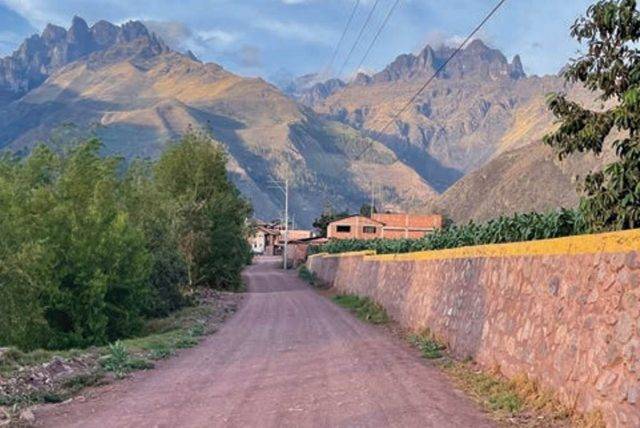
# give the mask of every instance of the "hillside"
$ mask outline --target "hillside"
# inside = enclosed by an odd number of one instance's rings
[[[560,76],[525,76],[519,56],[509,62],[501,52],[476,39],[462,51],[399,118],[390,124],[382,136],[380,131],[451,53],[451,48],[426,46],[419,54],[402,55],[380,72],[370,75],[360,74],[350,83],[333,80],[297,92],[296,97],[325,117],[351,125],[382,142],[443,196],[424,206],[441,211],[459,221],[474,219],[482,220],[505,213],[575,205],[577,201],[575,176],[602,165],[605,160],[582,157],[559,163],[549,148],[543,146],[540,139],[554,127],[554,120],[545,103],[546,94],[562,90],[578,101],[595,106],[593,94],[579,87],[568,86]]]
[[[12,99],[0,108],[0,147],[16,151],[27,149],[37,142],[49,140],[53,130],[70,123],[97,135],[105,143],[105,152],[121,154],[128,158],[157,156],[169,140],[193,127],[208,129],[229,151],[232,177],[246,196],[252,200],[257,215],[266,218],[279,217],[282,207],[281,195],[271,184],[272,179],[290,178],[292,190],[292,211],[300,224],[309,225],[327,201],[339,208],[357,209],[366,198],[373,178],[381,185],[386,203],[398,209],[410,209],[434,198],[437,194],[414,170],[398,160],[394,153],[377,142],[368,140],[349,125],[319,118],[313,111],[297,103],[263,80],[238,77],[215,64],[203,64],[192,56],[174,52],[139,22],[131,22],[119,27],[102,21],[90,27],[77,16],[70,30],[48,25],[42,35],[29,38],[12,57],[2,59],[0,89]],[[356,163],[351,159],[370,141],[373,149]],[[28,78],[36,68],[42,74],[33,79]],[[55,43],[49,41],[55,33]]]
[[[560,164],[539,141],[554,125],[545,103],[546,93],[566,90],[574,98],[594,106],[593,95],[583,89],[567,86],[559,76],[526,76],[518,55],[509,61],[501,52],[476,39],[461,52],[403,115],[379,132],[453,51],[448,47],[425,47],[419,54],[402,54],[378,73],[357,75],[350,83],[335,79],[313,85],[314,75],[304,76],[286,94],[264,80],[238,76],[213,63],[201,63],[195,56],[174,51],[138,21],[117,26],[102,20],[90,26],[77,16],[69,29],[48,25],[42,33],[26,40],[13,55],[0,60],[0,147],[22,153],[40,141],[53,141],[69,133],[98,135],[105,144],[105,152],[132,158],[153,158],[160,154],[168,142],[192,128],[207,130],[226,147],[230,157],[230,174],[243,193],[254,203],[256,216],[268,219],[280,217],[283,203],[281,192],[273,187],[272,181],[290,178],[292,211],[297,223],[308,227],[326,204],[355,212],[368,199],[372,181],[383,210],[439,210],[457,220],[482,219],[510,212],[576,204],[574,177],[603,164],[603,159],[579,158]],[[370,148],[360,160],[354,160],[364,149]]]
[[[614,157],[611,149],[598,158],[588,155],[579,155],[570,157],[560,162],[550,147],[545,146],[539,140],[529,145],[505,152],[490,161],[478,170],[472,172],[457,182],[432,203],[424,208],[442,213],[457,223],[465,223],[471,220],[478,221],[485,221],[501,215],[507,215],[519,212],[544,211],[560,207],[576,207],[578,199],[576,176],[582,176],[590,170],[599,168],[607,161]]]

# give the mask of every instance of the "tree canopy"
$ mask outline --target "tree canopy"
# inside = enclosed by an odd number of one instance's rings
[[[559,120],[559,128],[544,138],[545,143],[553,147],[561,158],[576,152],[591,152],[597,155],[601,153],[607,137],[612,138],[618,160],[606,166],[603,170],[590,173],[582,181],[580,189],[583,193],[580,208],[591,231],[636,228],[640,223],[640,88],[640,17],[635,0],[607,0],[598,2],[588,8],[585,16],[578,19],[571,28],[571,35],[586,47],[586,52],[570,62],[564,72],[564,77],[570,82],[581,84],[599,94],[603,107],[599,110],[590,110],[567,98],[566,94],[558,93],[551,94],[548,101],[549,108]]]
[[[197,286],[236,289],[240,287],[240,271],[250,255],[245,221],[252,210],[226,176],[226,155],[220,145],[205,135],[191,133],[173,144],[157,163],[136,161],[127,167],[120,158],[100,156],[101,143],[94,138],[75,145],[70,150],[56,151],[41,145],[23,160],[7,154],[0,156],[0,312],[0,346],[13,345],[23,349],[80,347],[103,344],[138,333],[145,317],[162,316],[185,304],[184,290]]]

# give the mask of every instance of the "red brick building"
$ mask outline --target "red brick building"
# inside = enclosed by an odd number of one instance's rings
[[[382,238],[395,239],[408,238],[415,239],[420,238],[433,231],[442,227],[443,223],[443,219],[441,215],[419,215],[403,213],[382,213],[378,214],[373,214],[372,218],[359,215],[355,215],[329,223],[327,230],[327,237],[330,239],[367,239]]]

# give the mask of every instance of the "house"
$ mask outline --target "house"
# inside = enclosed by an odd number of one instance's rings
[[[288,242],[296,241],[297,240],[311,238],[313,235],[312,231],[308,230],[300,230],[290,229],[287,233],[287,238]],[[285,230],[279,230],[280,234],[278,240],[278,245],[284,245],[285,235]]]
[[[327,238],[332,239],[372,239],[382,237],[382,229],[384,224],[371,218],[360,215],[353,215],[348,217],[329,223],[327,227]]]
[[[372,219],[384,224],[382,231],[381,237],[393,239],[398,238],[406,238],[415,239],[423,237],[427,234],[443,227],[443,216],[436,214],[429,215],[398,213],[373,213]]]
[[[309,247],[314,246],[322,245],[328,241],[328,239],[323,237],[309,237],[307,238],[299,239],[289,242],[289,252],[293,267],[297,267],[305,262],[307,257]]]
[[[404,238],[415,239],[420,238],[433,231],[442,228],[443,223],[443,219],[441,215],[424,215],[401,213],[375,213],[371,218],[360,215],[354,215],[333,222],[328,225],[327,232],[327,237],[331,239],[373,239],[378,238],[399,239]]]
[[[271,255],[282,255],[285,239],[285,233],[284,226],[278,222],[273,222],[267,223],[257,220],[253,222],[254,233],[249,239],[253,254]],[[287,236],[288,242],[304,239],[312,238],[313,234],[311,230],[299,230],[293,229],[288,231]]]
[[[279,231],[268,227],[264,225],[257,225],[254,230],[254,234],[248,239],[254,254],[259,254],[272,255],[276,254],[276,250],[278,243]]]

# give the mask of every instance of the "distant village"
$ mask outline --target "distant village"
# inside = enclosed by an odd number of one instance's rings
[[[257,219],[253,219],[253,234],[249,240],[254,254],[274,256],[284,254],[285,241],[287,245],[287,256],[293,266],[297,266],[306,260],[309,247],[323,244],[332,239],[417,239],[443,227],[443,216],[438,214],[380,213],[373,212],[369,215],[359,214],[346,214],[326,224],[326,231],[323,226],[321,230],[287,229],[281,220],[266,222]]]

